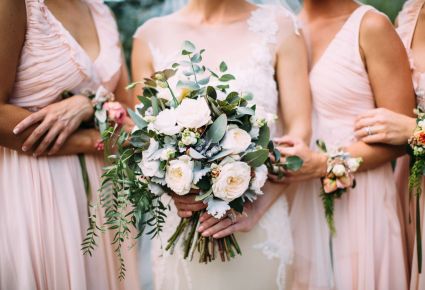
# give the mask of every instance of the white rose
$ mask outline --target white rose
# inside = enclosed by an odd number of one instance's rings
[[[340,164],[338,164],[333,167],[332,172],[336,175],[334,176],[340,177],[344,176],[346,172],[344,165]]]
[[[424,128],[425,126],[425,121],[423,120],[421,121],[419,121],[418,124],[419,127]]]
[[[191,161],[189,156],[185,155],[178,159],[170,161],[169,165],[167,168],[165,176],[165,181],[168,187],[174,192],[179,195],[184,195],[188,194],[191,188],[192,183],[194,174],[193,173],[194,163]]]
[[[155,120],[152,124],[154,129],[163,134],[171,136],[174,135],[178,134],[181,130],[182,129],[179,125],[175,124],[177,123],[177,115],[175,110],[173,109],[167,109],[162,111],[157,115]]]
[[[250,189],[254,191],[257,195],[262,195],[264,194],[261,189],[262,189],[268,178],[268,170],[266,165],[260,165],[262,166],[256,168],[255,171],[255,176],[252,180]]]
[[[254,126],[255,127],[261,127],[266,124],[270,127],[274,124],[277,119],[277,116],[274,114],[266,111],[261,107],[257,107],[255,112],[255,116],[251,117],[251,122]]]
[[[223,149],[228,150],[232,150],[233,155],[234,154],[238,154],[245,151],[249,146],[251,143],[251,138],[250,134],[246,132],[246,131],[239,128],[235,128],[228,131],[227,131],[221,145],[222,145]]]
[[[211,120],[211,112],[207,103],[204,98],[193,99],[186,98],[182,102],[176,109],[177,115],[177,123],[184,128],[197,129],[208,124]]]
[[[238,162],[229,163],[220,168],[220,172],[218,176],[214,181],[212,187],[213,192],[214,196],[223,200],[227,202],[230,202],[237,198],[241,196],[248,190],[251,177],[251,169],[249,165],[243,162],[237,161]]]
[[[356,172],[360,166],[361,163],[359,159],[355,158],[350,158],[347,160],[347,164],[351,172]]]

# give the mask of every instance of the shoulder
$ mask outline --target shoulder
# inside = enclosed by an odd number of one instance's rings
[[[395,29],[388,17],[382,13],[375,10],[367,11],[361,22],[360,29],[360,34],[368,38],[378,37],[381,38],[386,35],[391,34],[395,34]]]
[[[134,35],[134,38],[143,39],[151,38],[151,37],[156,35],[160,35],[163,30],[169,25],[172,20],[172,15],[168,15],[166,16],[154,17],[149,19],[145,23],[140,26],[139,26]]]

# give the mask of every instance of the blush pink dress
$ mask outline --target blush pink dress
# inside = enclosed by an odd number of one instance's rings
[[[92,258],[84,256],[81,251],[81,243],[88,225],[88,203],[85,192],[78,156],[46,157],[36,158],[24,155],[4,147],[0,148],[0,289],[7,290],[56,289],[60,290],[111,289],[138,289],[136,267],[132,265],[135,260],[129,252],[126,258],[127,266],[127,279],[123,282],[118,281],[117,262],[112,249],[109,245],[111,237],[106,235],[100,236],[99,245]],[[112,92],[116,88],[122,67],[120,43],[115,21],[110,11],[100,0],[85,0],[90,8],[98,33],[101,50],[97,60],[93,62],[70,34],[52,14],[42,0],[26,0],[27,18],[26,38],[22,51],[13,92],[9,100],[11,104],[34,111],[57,101],[63,91],[68,90],[78,93],[85,89],[96,90],[101,84]],[[100,156],[85,156],[93,194],[97,192],[103,164]]]
[[[409,262],[411,265],[411,269],[410,289],[413,290],[425,289],[424,264],[422,267],[422,273],[419,275],[418,266],[416,236],[415,223],[416,225],[416,198],[410,196],[408,188],[409,167],[410,157],[407,155],[398,159],[395,173],[398,188],[402,205],[404,222],[406,226],[406,240]],[[425,4],[425,0],[411,0],[406,2],[398,17],[398,32],[409,54],[412,71],[412,78],[417,97],[417,101],[418,105],[425,109],[425,72],[421,72],[416,69],[411,47],[416,26],[422,8]],[[425,199],[423,193],[419,202],[421,210],[421,222],[422,248],[425,249],[425,221],[424,217]],[[422,251],[422,261],[425,261],[425,255]],[[424,179],[423,184],[423,189],[425,185]]]
[[[292,290],[402,290],[407,289],[406,268],[400,220],[397,213],[397,192],[390,161],[375,169],[356,174],[357,184],[356,188],[350,190],[335,202],[334,216],[336,229],[336,235],[331,239],[325,218],[320,193],[321,185],[319,179],[301,183],[294,197],[291,209],[291,218],[295,251],[294,260],[294,282]],[[340,147],[345,147],[355,142],[353,129],[356,118],[359,114],[375,108],[374,98],[369,78],[361,57],[359,46],[359,35],[362,19],[366,13],[376,13],[375,9],[369,6],[360,6],[352,14],[332,41],[320,59],[310,72],[310,77],[313,101],[313,129],[312,146],[316,151],[315,140],[320,139],[325,141],[330,152]]]

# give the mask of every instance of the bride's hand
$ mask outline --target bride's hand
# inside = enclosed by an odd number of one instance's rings
[[[54,154],[59,150],[70,135],[77,130],[81,123],[90,119],[93,115],[94,111],[90,100],[86,96],[77,95],[55,103],[51,104],[32,114],[19,123],[13,130],[14,134],[19,134],[35,124],[40,123],[38,126],[25,141],[22,147],[22,151],[29,151],[36,143],[40,143],[34,151],[34,156],[40,156],[54,143],[48,154]]]
[[[183,196],[180,196],[174,193],[171,195],[174,201],[177,211],[178,216],[182,218],[188,218],[192,216],[193,212],[199,211],[206,208],[208,206],[205,204],[201,201],[196,201],[195,199],[197,195],[195,194],[191,194]]]
[[[357,119],[355,125],[355,134],[358,139],[366,143],[382,143],[394,145],[405,145],[411,136],[416,126],[416,119],[382,108],[372,110],[361,115]]]
[[[326,155],[321,153],[312,151],[301,139],[289,136],[284,137],[275,139],[275,141],[278,145],[277,149],[278,149],[283,156],[296,156],[300,157],[303,161],[303,166],[299,171],[293,172],[285,172],[284,178],[280,179],[273,175],[269,175],[269,179],[274,182],[286,183],[288,184],[294,182],[302,181],[316,178],[320,178],[326,174],[327,163],[327,159]]]
[[[230,235],[236,232],[247,232],[251,231],[258,221],[258,216],[256,213],[254,205],[249,202],[244,205],[244,209],[242,214],[237,213],[232,211],[225,217],[219,220],[213,217],[207,213],[201,216],[200,220],[201,224],[198,230],[203,236],[211,236],[216,239],[225,237]],[[230,214],[234,214],[234,220],[230,219]]]

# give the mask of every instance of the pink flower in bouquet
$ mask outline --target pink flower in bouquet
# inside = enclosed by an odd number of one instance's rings
[[[96,150],[99,151],[103,151],[104,149],[104,144],[103,140],[98,140],[95,145]]]
[[[107,102],[103,105],[103,109],[107,111],[109,119],[119,125],[123,124],[124,120],[127,115],[125,110],[119,102]]]
[[[323,184],[325,193],[331,193],[337,190],[338,188],[337,183],[335,179],[327,178],[326,177],[323,181]]]
[[[414,136],[416,140],[417,140],[420,145],[425,145],[425,131],[421,131],[423,130],[415,132]]]
[[[339,189],[343,189],[351,187],[353,184],[353,177],[347,174],[338,178],[337,178],[336,182],[337,186]]]

